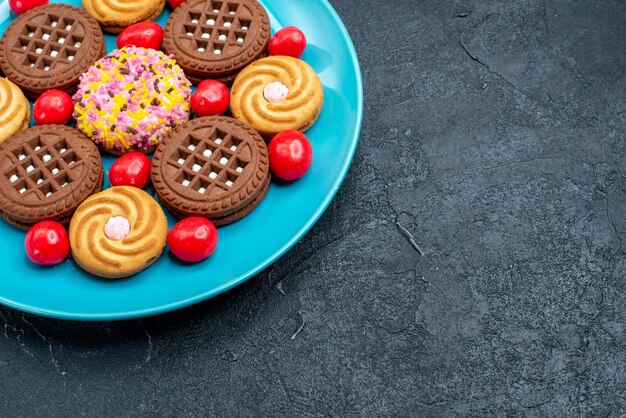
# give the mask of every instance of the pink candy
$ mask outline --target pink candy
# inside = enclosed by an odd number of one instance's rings
[[[286,99],[289,93],[289,89],[282,83],[277,81],[278,82],[273,82],[266,85],[264,89],[264,96],[266,100],[270,103],[276,103],[280,102],[285,99]]]
[[[111,240],[117,241],[122,240],[127,237],[130,233],[131,228],[129,222],[126,218],[119,216],[109,218],[104,227],[104,232],[107,238]]]

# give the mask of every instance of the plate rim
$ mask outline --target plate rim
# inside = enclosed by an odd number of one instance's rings
[[[338,192],[348,173],[354,158],[359,141],[362,127],[364,102],[363,97],[363,82],[359,59],[351,37],[341,18],[328,0],[317,0],[328,10],[342,37],[347,40],[348,48],[351,64],[355,69],[357,93],[357,122],[349,151],[349,157],[344,162],[340,169],[341,173],[334,182],[329,192],[314,214],[298,231],[294,236],[270,256],[254,268],[217,287],[189,298],[170,303],[149,308],[112,313],[80,313],[38,308],[12,301],[0,296],[0,304],[19,311],[55,319],[89,322],[118,321],[150,317],[164,314],[189,307],[216,297],[234,288],[255,277],[276,262],[300,241],[312,228],[326,211]]]

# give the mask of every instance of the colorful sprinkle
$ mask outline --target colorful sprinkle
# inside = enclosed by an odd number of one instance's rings
[[[190,111],[191,84],[173,58],[158,51],[131,46],[111,52],[107,57],[100,60],[82,76],[78,90],[73,98],[75,102],[74,117],[77,122],[77,127],[94,141],[107,149],[114,149],[125,152],[132,148],[147,150],[158,144],[163,137],[175,127],[189,119]]]

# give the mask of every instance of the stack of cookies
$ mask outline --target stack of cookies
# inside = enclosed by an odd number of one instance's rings
[[[320,116],[324,100],[323,86],[314,70],[302,60],[288,56],[267,56],[271,35],[269,15],[256,0],[188,0],[172,12],[164,29],[163,51],[129,45],[106,54],[104,32],[118,33],[134,23],[156,20],[164,8],[165,0],[83,0],[83,9],[58,3],[36,7],[14,19],[0,40],[0,69],[7,78],[0,78],[0,216],[14,226],[25,230],[42,221],[54,221],[70,228],[69,238],[73,255],[79,266],[96,275],[113,278],[135,274],[153,263],[163,251],[168,233],[167,217],[155,199],[137,187],[119,186],[103,191],[104,173],[100,151],[122,156],[134,151],[154,156],[147,164],[159,202],[177,218],[202,217],[219,226],[235,222],[250,213],[263,201],[271,182],[268,141],[283,130],[307,131]],[[73,116],[77,129],[62,125],[42,125],[28,129],[31,112],[27,98],[35,99],[51,89],[73,94]],[[232,116],[191,117],[191,85],[210,79],[232,86],[230,101]]]

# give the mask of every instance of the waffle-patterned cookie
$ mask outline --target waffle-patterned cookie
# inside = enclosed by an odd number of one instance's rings
[[[106,47],[102,32],[96,21],[83,10],[69,5],[51,4],[34,8],[16,18],[6,30],[0,41],[0,67],[7,77],[22,89],[28,97],[33,98],[50,89],[57,89],[72,93],[78,84],[80,75],[86,71],[96,60],[106,54]]]
[[[152,21],[157,19],[163,10],[165,5],[165,0],[82,0],[83,8],[97,20],[105,31],[113,33],[119,33],[126,27],[139,22],[148,20]]]
[[[228,117],[205,117],[190,121],[180,126],[161,142],[154,155],[152,167],[152,180],[161,202],[177,217],[201,216],[209,219],[218,225],[228,224],[245,216],[261,202],[269,186],[270,178],[268,152],[264,141],[251,127]]]
[[[252,62],[264,56],[271,35],[269,18],[264,8],[256,0],[234,0],[222,1],[200,0],[189,0],[173,12],[165,27],[164,45],[166,53],[174,55],[177,61],[192,82],[197,83],[207,78],[217,79],[230,85],[239,71]]]
[[[97,147],[79,131],[62,125],[41,125],[18,133],[0,145],[0,216],[16,227],[26,229],[38,222],[45,220],[57,221],[67,225],[73,212],[84,199],[101,190],[104,178],[102,163]]]
[[[134,187],[122,186],[111,188],[90,197],[79,206],[71,220],[69,235],[73,259],[84,269],[95,275],[108,278],[119,278],[131,276],[147,268],[159,258],[165,246],[168,230],[167,220],[163,211],[154,198],[142,190]]]
[[[323,106],[324,98],[323,88],[320,79],[312,68],[302,60],[286,56],[273,56],[259,60],[242,70],[233,84],[231,95],[231,109],[234,117],[239,120],[251,125],[262,135],[267,138],[285,130],[295,129],[304,132],[312,126],[320,115]],[[278,84],[279,88],[285,89],[284,98],[280,97],[273,103],[268,100],[268,87]]]
[[[20,89],[12,82],[4,78],[0,78],[0,143],[4,141],[14,134],[28,128],[30,120],[30,106],[28,101]]]

